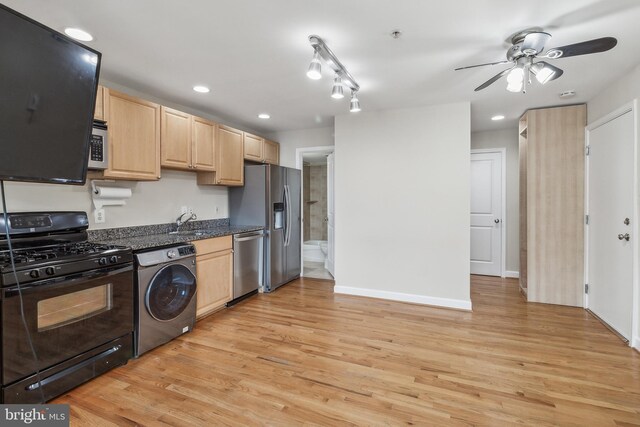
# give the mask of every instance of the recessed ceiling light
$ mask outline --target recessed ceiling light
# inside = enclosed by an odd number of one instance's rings
[[[258,116],[258,118],[263,119],[270,119],[270,115],[266,113],[260,113]]]
[[[80,41],[88,42],[93,40],[93,36],[89,33],[85,31],[78,28],[73,28],[69,27],[64,29],[65,34],[70,37]]]
[[[210,91],[209,87],[198,85],[193,87],[193,90],[199,93],[209,93]]]
[[[502,120],[506,117],[503,115],[496,115],[492,117],[491,118],[492,121],[497,121]]]

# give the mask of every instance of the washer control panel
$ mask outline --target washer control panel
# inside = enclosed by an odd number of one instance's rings
[[[136,253],[135,257],[138,265],[143,267],[156,265],[189,257],[195,257],[195,247],[190,244],[180,244],[182,245],[167,248],[155,249]]]

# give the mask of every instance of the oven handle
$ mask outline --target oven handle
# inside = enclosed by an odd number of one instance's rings
[[[96,279],[102,277],[106,277],[134,270],[133,269],[133,263],[129,263],[124,266],[121,265],[112,267],[106,267],[81,273],[72,274],[72,278],[68,278],[61,277],[44,280],[36,282],[31,282],[25,285],[21,285],[20,287],[23,294],[27,294],[35,291],[44,289],[45,287],[71,283],[76,283],[79,281],[84,281]],[[15,285],[4,289],[3,293],[6,297],[17,296],[18,294],[18,286]]]
[[[116,345],[84,361],[54,374],[46,378],[39,382],[33,383],[25,387],[25,390],[30,391],[36,390],[42,386],[44,386],[59,379],[72,373],[112,354],[118,351],[122,348],[122,345]]]

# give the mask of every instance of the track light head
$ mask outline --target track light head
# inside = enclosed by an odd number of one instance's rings
[[[331,95],[332,98],[336,99],[340,99],[344,98],[343,88],[341,80],[341,78],[337,76],[334,79],[334,83]]]
[[[350,112],[357,112],[361,111],[361,109],[358,98],[357,97],[357,92],[353,91],[351,96],[350,105]]]
[[[307,72],[307,75],[310,79],[317,80],[321,78],[321,65],[318,52],[316,51],[315,51]]]

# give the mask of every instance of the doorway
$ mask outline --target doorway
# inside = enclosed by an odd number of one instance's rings
[[[302,170],[302,271],[301,275],[307,277],[333,280],[334,250],[334,212],[333,195],[334,191],[333,178],[333,171],[334,147],[313,147],[297,149],[297,167]]]
[[[471,150],[470,210],[471,214],[470,223],[470,274],[497,276],[504,277],[506,254],[506,228],[505,224],[506,212],[506,164],[506,148],[497,148],[495,149],[485,149]]]
[[[625,107],[588,126],[586,134],[587,155],[586,159],[586,207],[587,223],[585,240],[587,244],[585,270],[585,307],[632,345],[638,346],[638,262],[638,198],[637,119],[637,103]]]

